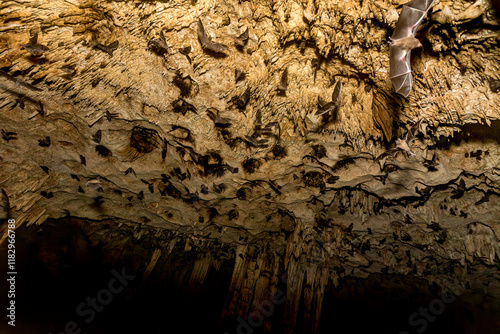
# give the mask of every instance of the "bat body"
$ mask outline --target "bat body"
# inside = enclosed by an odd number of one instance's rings
[[[420,119],[407,133],[404,139],[396,139],[396,147],[388,150],[383,153],[377,157],[374,161],[376,162],[388,156],[396,157],[399,152],[403,151],[407,152],[411,156],[415,156],[415,153],[412,152],[409,146],[416,138],[416,132],[418,131],[421,121]]]
[[[281,77],[280,84],[277,88],[277,91],[280,93],[285,93],[286,90],[288,86],[288,68],[286,68],[283,72]]]
[[[207,113],[214,123],[215,126],[219,128],[226,128],[230,126],[231,126],[231,120],[227,118],[219,116],[217,110],[213,108],[209,108],[208,110],[207,108]]]
[[[128,175],[129,173],[133,173],[136,178],[137,176],[137,175],[135,171],[132,167],[130,167],[125,171],[125,175]]]
[[[203,49],[203,50],[207,51],[211,51],[217,53],[226,54],[224,53],[227,49],[227,46],[223,44],[215,42],[213,42],[209,36],[207,36],[203,25],[200,18],[199,18],[198,23],[197,35]]]
[[[340,96],[342,88],[342,84],[341,80],[338,80],[336,84],[332,93],[332,100],[333,101],[329,102],[324,101],[321,97],[318,97],[318,106],[319,108],[315,115],[320,116],[324,115],[328,113],[337,109],[340,105]]]
[[[435,0],[412,0],[403,7],[395,29],[393,34],[389,41],[390,45],[390,78],[394,86],[396,92],[406,97],[410,94],[412,87],[412,81],[410,55],[412,49],[422,46],[419,40],[415,37],[418,28],[423,19]]]
[[[101,141],[102,136],[102,132],[103,131],[99,130],[93,135],[93,141],[99,144]]]
[[[187,46],[187,47],[180,48],[179,51],[182,54],[186,57],[190,64],[191,64],[191,59],[189,55],[189,54],[191,51],[191,46]]]
[[[246,106],[249,100],[251,95],[251,91],[250,87],[247,87],[247,88],[243,94],[237,98],[236,102],[239,109],[243,110]]]
[[[102,44],[97,42],[97,37],[95,32],[92,32],[92,47],[100,50],[107,53],[111,56],[112,56],[114,51],[118,48],[119,44],[118,40],[115,41],[107,45]]]
[[[320,116],[321,116],[335,109],[336,106],[334,102],[328,102],[324,100],[319,96],[318,97],[318,110],[315,115]]]
[[[249,31],[248,26],[245,31],[242,34],[235,38],[235,42],[236,46],[243,47],[244,47],[247,42],[249,38]]]
[[[41,56],[44,52],[48,51],[49,49],[47,46],[40,44],[37,41],[38,37],[38,33],[36,31],[30,38],[28,43],[23,45],[21,45],[21,49],[23,49],[29,52],[32,56],[37,57]]]
[[[246,75],[246,73],[240,70],[236,69],[235,70],[235,82],[238,83],[240,81],[245,79]]]
[[[49,147],[51,143],[51,139],[50,136],[47,136],[43,139],[38,139],[39,145],[39,146],[44,147]]]
[[[11,140],[16,140],[17,138],[17,133],[13,132],[6,132],[3,128],[1,131],[2,137],[5,141],[9,142]]]
[[[150,48],[155,52],[160,55],[168,54],[169,47],[168,46],[166,42],[166,39],[163,33],[163,31],[160,31],[159,38],[150,40],[149,43]]]

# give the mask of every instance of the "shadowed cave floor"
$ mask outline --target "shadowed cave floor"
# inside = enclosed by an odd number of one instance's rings
[[[172,255],[179,266],[173,267],[170,273],[153,274],[145,280],[141,280],[142,272],[131,270],[138,262],[148,260],[139,258],[131,260],[119,259],[112,265],[103,252],[103,248],[84,245],[78,242],[82,233],[76,225],[45,223],[42,228],[34,226],[21,228],[17,231],[18,279],[16,283],[17,325],[14,330],[2,323],[1,333],[63,333],[68,322],[74,321],[78,324],[73,333],[169,333],[180,327],[184,333],[263,333],[263,326],[258,326],[248,331],[233,320],[221,321],[221,314],[230,284],[234,261],[226,261],[218,271],[210,270],[203,286],[190,290],[188,285],[172,279],[183,266],[189,266],[192,259],[185,253],[173,251]],[[436,302],[440,295],[439,287],[430,285],[425,281],[403,276],[378,274],[365,279],[344,278],[336,289],[330,282],[326,287],[321,316],[320,333],[348,332],[353,333],[452,333],[499,333],[494,324],[499,318],[499,314],[489,313],[480,305],[470,301],[480,299],[460,296],[445,306],[444,310],[431,321],[426,322],[422,316],[415,317],[414,327],[409,324],[408,319],[411,314]],[[88,313],[84,316],[77,312],[77,307],[90,296],[94,297],[109,285],[113,268],[119,272],[123,267],[125,273],[134,277],[121,292],[112,295],[110,302],[87,323]],[[277,306],[269,318],[273,326],[272,333],[286,333],[281,321],[284,311],[283,304]],[[299,316],[296,327],[297,333],[309,333],[303,329],[303,322]],[[2,284],[2,296],[7,293]],[[301,306],[299,313],[305,312]],[[282,283],[279,288],[286,289]]]

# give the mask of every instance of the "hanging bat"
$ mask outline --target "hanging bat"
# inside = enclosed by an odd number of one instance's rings
[[[218,111],[214,108],[208,108],[207,111],[208,116],[209,116],[214,123],[215,127],[222,128],[226,128],[230,126],[231,126],[231,120],[227,118],[219,116]]]
[[[277,89],[278,92],[282,94],[285,93],[286,90],[288,86],[288,68],[285,68],[285,69],[282,74],[280,84]]]
[[[207,36],[203,25],[200,18],[199,18],[198,23],[198,28],[197,30],[198,38],[204,51],[211,51],[217,53],[226,54],[224,53],[227,49],[227,46],[223,44],[215,42],[213,42],[209,36]]]
[[[244,47],[247,42],[249,38],[249,31],[248,26],[245,31],[239,36],[235,38],[235,42],[236,46],[240,47]]]
[[[34,57],[39,57],[45,52],[49,50],[47,46],[40,44],[37,43],[38,36],[38,32],[34,32],[32,36],[30,38],[28,43],[20,46],[21,48],[22,49],[27,51]]]
[[[39,145],[39,146],[43,147],[47,147],[50,146],[51,142],[51,140],[50,136],[47,136],[43,139],[38,139]]]
[[[311,61],[311,66],[314,72],[313,78],[314,82],[315,82],[318,70],[322,69],[321,68],[321,65],[322,59],[316,58]]]
[[[127,174],[132,173],[136,176],[134,177],[137,177],[137,175],[135,171],[132,167],[130,167],[125,171],[125,175],[129,175]]]
[[[1,134],[3,139],[8,142],[11,140],[16,140],[17,138],[17,133],[13,132],[7,132],[3,129],[1,129]]]
[[[101,141],[102,135],[102,131],[100,130],[98,130],[93,136],[92,138],[94,142],[98,143],[98,145]]]
[[[414,37],[420,24],[428,11],[436,0],[413,0],[404,5],[392,36],[389,41],[390,47],[390,78],[394,86],[396,92],[406,97],[410,94],[412,87],[412,81],[410,57],[411,50],[422,46],[419,40]]]
[[[103,188],[102,187],[99,179],[91,179],[87,181],[86,186],[90,187],[91,188],[95,191],[100,192],[104,192]]]
[[[95,148],[96,151],[100,156],[105,157],[112,156],[112,152],[106,147],[102,145],[97,145]]]
[[[191,64],[191,59],[189,55],[189,54],[191,51],[191,46],[187,46],[187,47],[180,48],[179,51],[182,54],[186,57],[190,64]]]
[[[163,160],[166,158],[168,146],[168,141],[166,139],[162,139],[162,149],[161,153],[162,159]]]
[[[246,73],[238,69],[235,69],[235,83],[239,83],[238,82],[245,79],[246,75]]]
[[[154,188],[155,180],[148,181],[143,179],[141,179],[142,182],[148,186],[148,190],[153,194],[154,192]]]
[[[113,56],[113,52],[118,48],[119,44],[118,40],[115,41],[107,45],[102,44],[97,42],[97,37],[95,32],[92,32],[92,47],[98,49],[107,53],[111,56]]]
[[[227,162],[226,165],[226,169],[232,173],[233,174],[238,173],[239,169],[240,168],[230,166]]]
[[[161,56],[165,54],[168,54],[169,48],[166,42],[166,39],[163,33],[163,31],[160,31],[159,35],[159,39],[153,39],[149,41],[149,47],[156,53]]]
[[[213,182],[213,187],[216,193],[220,193],[224,191],[226,189],[226,185],[223,183],[222,183],[218,185],[215,184],[215,182]]]
[[[250,87],[247,87],[247,88],[243,94],[236,98],[237,107],[242,110],[245,109],[246,106],[249,100],[251,95],[251,91]]]
[[[415,134],[419,128],[421,121],[420,119],[407,133],[404,139],[396,139],[396,147],[388,150],[383,153],[376,158],[373,162],[376,162],[388,156],[395,158],[400,151],[406,151],[411,157],[416,155],[410,150],[409,146],[416,138]]]
[[[40,194],[46,198],[49,199],[53,197],[53,192],[41,191],[41,193]]]
[[[340,79],[339,79],[336,84],[332,93],[332,100],[331,102],[327,102],[322,99],[322,98],[318,96],[318,103],[319,109],[316,113],[315,115],[320,116],[332,111],[336,109],[340,106],[340,96],[342,89],[342,83]]]
[[[179,112],[183,114],[184,115],[189,111],[191,111],[196,114],[197,114],[197,108],[193,105],[186,101],[182,98],[180,98],[174,102],[173,103],[173,108],[174,112]]]
[[[113,118],[117,118],[118,114],[116,113],[108,112],[110,111],[106,110],[105,115],[106,118],[109,123]]]

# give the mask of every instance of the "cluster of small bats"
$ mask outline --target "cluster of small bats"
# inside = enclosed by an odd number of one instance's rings
[[[406,97],[411,93],[412,84],[412,79],[410,61],[411,50],[423,46],[415,36],[418,28],[428,11],[433,4],[435,0],[413,0],[403,6],[402,11],[393,34],[389,41],[390,47],[390,78],[394,86],[396,92]],[[336,112],[340,106],[340,99],[342,88],[342,81],[338,80],[332,93],[332,100],[329,102],[324,101],[321,97],[318,97],[318,107],[317,116],[322,116],[324,121],[331,117],[335,117]],[[410,149],[409,145],[416,139],[416,134],[421,123],[421,119],[408,131],[404,139],[396,139],[396,148],[392,148],[379,155],[374,161],[378,161],[388,156],[396,157],[399,152],[403,151],[412,156],[416,155]],[[203,49],[208,52],[223,53],[227,50],[227,46],[223,44],[212,41],[206,33],[200,18],[198,21],[198,38]],[[281,94],[284,94],[288,86],[288,67],[283,71],[279,86],[275,89]],[[249,36],[247,28],[243,34],[235,39],[236,46],[244,46]],[[236,75],[236,81],[242,75],[237,70]],[[215,115],[211,114],[210,117],[215,121]]]
[[[390,41],[390,77],[396,92],[406,97],[410,94],[412,86],[412,79],[410,61],[411,50],[423,46],[415,36],[417,30],[423,19],[435,0],[412,0],[404,6]],[[340,106],[340,99],[342,88],[342,83],[339,79],[335,85],[330,103],[318,96],[318,110],[315,115],[323,117],[323,122],[335,116],[336,112]],[[378,161],[388,156],[396,157],[399,152],[403,151],[412,156],[416,155],[410,150],[409,145],[416,139],[415,135],[419,128],[421,121],[418,121],[407,133],[404,139],[396,139],[396,146],[379,155],[374,161]],[[204,51],[217,55],[223,54],[229,49],[226,45],[213,41],[206,33],[202,21],[198,18],[197,27],[197,33],[199,41]],[[34,31],[27,44],[21,45],[21,49],[28,51],[34,57],[39,57],[49,50],[48,46],[38,43],[38,33]],[[164,35],[161,31],[158,39],[150,40],[148,44],[155,52],[161,55],[168,53],[168,46]],[[118,45],[118,40],[108,45],[98,43],[96,33],[92,31],[92,40],[90,47],[98,49],[107,53],[111,56]],[[19,79],[13,77],[0,69],[0,75],[17,84],[32,90],[40,91],[40,89]],[[208,109],[207,113],[217,126],[224,127],[229,126],[229,119],[224,118]],[[280,82],[276,90],[280,94],[285,94],[288,86],[288,67],[282,73]],[[236,47],[244,47],[249,39],[249,29],[247,28],[242,34],[234,38]],[[244,94],[237,99],[237,104],[240,109],[246,105],[250,96],[250,92],[248,88]],[[7,141],[14,139],[16,134],[11,132],[5,132],[2,128],[2,138]],[[236,81],[243,80],[245,76],[244,72],[236,69],[235,76]],[[181,49],[180,51],[191,62],[189,55],[191,47]],[[40,141],[40,146],[50,146],[50,138],[48,137]],[[88,185],[92,185],[92,181]]]

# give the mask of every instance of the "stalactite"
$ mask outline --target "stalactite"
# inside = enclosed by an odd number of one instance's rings
[[[192,294],[196,295],[200,291],[202,287],[206,277],[211,267],[212,262],[212,258],[209,254],[205,254],[200,258],[196,259],[191,274],[188,285],[188,289]]]
[[[284,333],[292,334],[297,322],[300,299],[302,294],[302,288],[306,266],[304,257],[301,256],[296,259],[294,258],[290,259],[287,269],[288,278],[287,282],[286,301],[284,317]]]
[[[153,270],[158,260],[162,254],[162,250],[160,249],[155,249],[153,253],[150,261],[145,270],[143,274],[142,280],[145,282]]]
[[[241,290],[244,284],[246,277],[247,258],[249,249],[249,245],[238,245],[235,251],[235,263],[234,267],[231,281],[224,308],[222,314],[222,319],[226,318],[231,319],[235,317],[238,314],[237,311],[239,303],[242,297],[242,293]]]
[[[304,311],[303,316],[304,320],[303,325],[304,326],[303,331],[305,332],[309,332],[311,324],[315,305],[313,305],[313,299],[315,298],[316,288],[315,284],[317,279],[318,271],[321,275],[321,269],[315,264],[310,264],[306,270],[306,275],[305,282],[303,288],[303,307]]]

